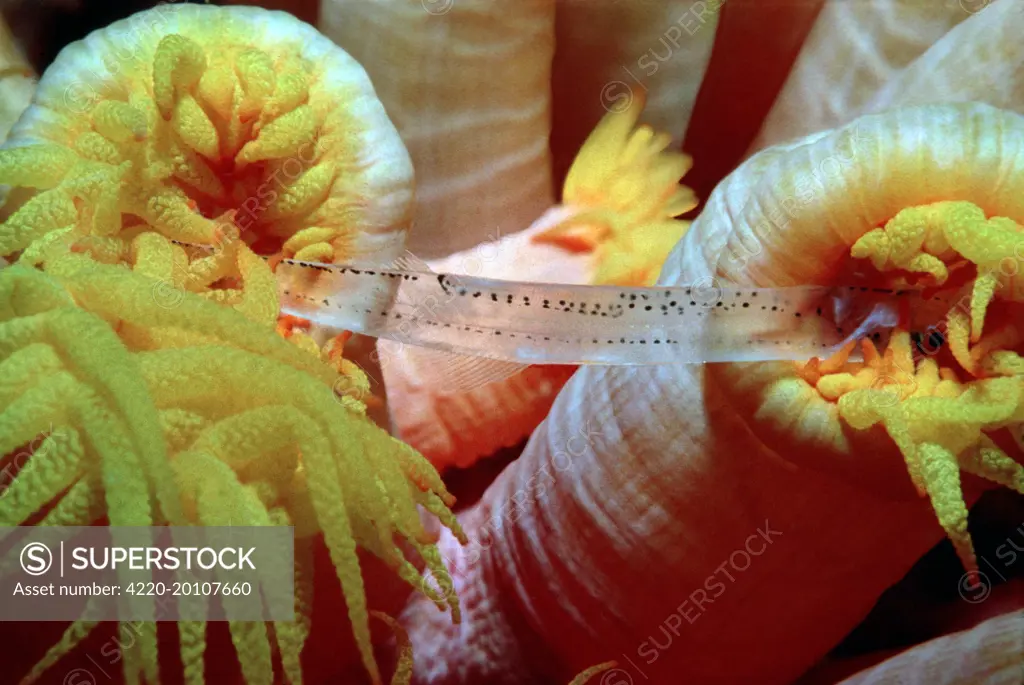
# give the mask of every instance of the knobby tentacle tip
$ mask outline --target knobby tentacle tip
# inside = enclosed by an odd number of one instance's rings
[[[608,672],[619,668],[618,661],[612,660],[588,668],[576,676],[570,681],[569,685],[586,685],[595,676],[601,673]],[[620,682],[617,677],[613,682]],[[625,679],[621,679],[624,682],[630,682]],[[630,678],[627,674],[625,678]],[[601,682],[604,682],[604,677]]]

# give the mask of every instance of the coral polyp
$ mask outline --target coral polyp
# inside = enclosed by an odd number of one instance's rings
[[[878,430],[901,454],[911,483],[922,498],[926,496],[966,570],[973,575],[980,570],[968,528],[968,514],[960,474],[966,473],[1024,493],[1024,468],[1010,455],[1020,443],[1024,424],[1024,387],[1021,382],[1022,361],[1017,349],[1022,340],[1017,321],[1022,296],[1017,271],[1024,247],[1024,229],[1009,217],[987,216],[980,207],[966,201],[945,201],[904,208],[883,225],[865,233],[850,247],[851,258],[871,263],[887,287],[924,287],[949,293],[938,305],[906,310],[883,351],[870,340],[861,340],[862,361],[850,362],[853,343],[829,360],[797,364],[797,376],[775,380],[769,392],[773,399],[762,408],[762,416],[774,418],[800,407],[799,420],[790,424],[798,434],[813,435],[840,449]]]
[[[371,254],[387,258],[399,249],[410,219],[412,172],[410,160],[361,66],[316,31],[287,14],[250,8],[160,7],[114,24],[65,49],[43,76],[33,105],[14,128],[0,159],[0,178],[5,184],[39,190],[8,222],[0,234],[0,252],[24,249],[53,230],[65,230],[75,237],[93,236],[91,247],[107,255],[125,252],[124,241],[145,230],[155,230],[174,240],[206,244],[216,242],[226,227],[236,226],[245,242],[264,252],[278,251],[289,239],[293,254],[325,260]]]
[[[693,164],[689,156],[669,148],[672,136],[637,123],[645,104],[644,96],[632,97],[628,107],[622,111],[610,111],[601,121],[584,143],[567,174],[562,195],[562,214],[566,215],[552,227],[534,236],[534,242],[553,244],[574,252],[590,253],[593,259],[592,282],[598,285],[653,285],[668,254],[689,228],[691,223],[675,218],[697,207],[697,198],[691,189],[680,185],[680,180]]]
[[[401,246],[410,216],[412,176],[408,157],[361,67],[316,31],[286,14],[255,9],[165,5],[112,25],[65,49],[43,76],[34,100],[0,153],[0,182],[12,187],[0,229],[0,254],[15,264],[0,273],[0,454],[30,444],[37,447],[0,498],[0,523],[14,526],[41,516],[41,525],[194,525],[295,526],[296,622],[228,623],[242,674],[248,683],[272,683],[276,669],[292,684],[303,681],[299,658],[310,629],[312,550],[320,534],[342,587],[362,662],[374,683],[382,682],[370,642],[368,606],[356,548],[371,552],[458,622],[458,603],[439,553],[420,519],[420,508],[464,538],[449,507],[455,502],[424,457],[378,428],[365,414],[366,376],[341,354],[342,335],[322,347],[300,328],[280,325],[277,283],[261,253],[281,253],[327,260],[371,255],[389,260]],[[160,682],[155,624],[146,624],[122,661],[126,683]],[[205,623],[180,622],[180,655],[187,683],[204,683]],[[23,682],[32,682],[91,633],[96,622],[76,621]],[[411,653],[404,647],[393,683],[409,681]],[[424,562],[437,586],[424,583],[410,553]],[[213,253],[191,251],[179,243],[213,244]]]
[[[816,382],[820,391],[837,398],[840,417],[854,427],[862,430],[881,423],[903,454],[911,478],[920,495],[927,495],[968,572],[978,573],[978,564],[967,528],[968,513],[960,487],[960,470],[1024,493],[1024,469],[999,446],[996,436],[1006,428],[1018,443],[1024,423],[1024,387],[1020,381],[1024,360],[1013,349],[1023,342],[1012,306],[1024,299],[1017,274],[1024,247],[1024,228],[1008,217],[987,217],[979,207],[968,202],[943,202],[904,209],[885,225],[862,236],[851,248],[852,256],[871,259],[874,266],[897,282],[908,274],[918,275],[933,287],[950,285],[950,272],[964,274],[962,295],[938,326],[939,340],[948,339],[949,360],[940,359],[937,349],[915,354],[908,329],[897,331],[883,359],[867,342],[864,367],[856,376],[846,373],[827,375]],[[886,401],[887,394],[898,401]]]

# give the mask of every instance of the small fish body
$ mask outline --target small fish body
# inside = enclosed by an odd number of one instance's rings
[[[285,258],[276,266],[283,312],[326,326],[446,352],[519,364],[557,364],[646,365],[810,359],[829,356],[851,340],[866,337],[880,338],[897,324],[900,301],[920,295],[916,292],[859,287],[805,286],[778,288],[708,287],[689,286],[636,288],[518,282],[435,273],[421,262],[405,260],[388,267],[313,263]]]

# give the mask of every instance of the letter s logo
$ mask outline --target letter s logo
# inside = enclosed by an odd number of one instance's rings
[[[49,570],[52,565],[52,553],[45,544],[37,542],[33,542],[26,545],[23,549],[20,556],[20,562],[23,569],[27,574],[34,576],[39,576],[44,574]]]

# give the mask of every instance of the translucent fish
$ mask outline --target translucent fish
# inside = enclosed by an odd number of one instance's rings
[[[806,359],[829,356],[850,341],[865,337],[881,338],[898,323],[901,300],[923,297],[919,292],[858,287],[812,286],[761,288],[698,286],[634,288],[517,282],[435,273],[408,260],[388,266],[326,264],[285,259],[276,266],[283,312],[323,325],[459,355],[470,355],[518,365],[545,364],[655,365]]]

